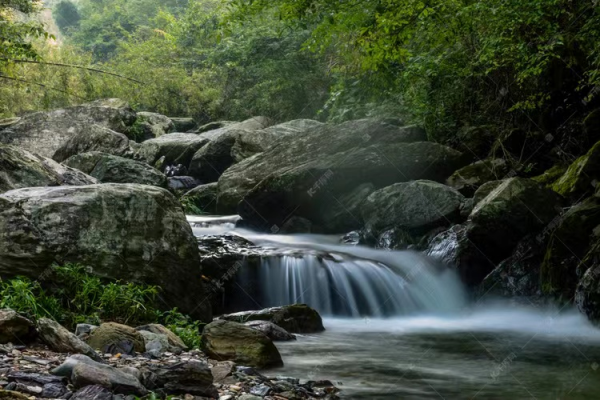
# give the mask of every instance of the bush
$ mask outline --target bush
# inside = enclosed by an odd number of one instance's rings
[[[198,321],[193,321],[189,316],[182,314],[175,309],[166,312],[161,315],[161,323],[181,338],[186,345],[190,348],[198,348],[200,345],[201,337],[200,332],[202,324]]]

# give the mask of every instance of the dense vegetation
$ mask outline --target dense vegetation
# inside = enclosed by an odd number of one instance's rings
[[[114,321],[135,326],[150,323],[162,323],[178,335],[189,347],[198,347],[200,339],[199,333],[200,323],[180,313],[176,309],[161,313],[157,308],[157,297],[161,291],[158,287],[115,281],[105,282],[95,276],[89,274],[83,266],[75,264],[67,264],[63,266],[53,265],[50,272],[42,282],[30,280],[24,276],[0,283],[0,308],[11,308],[33,319],[44,317],[52,318],[70,329],[74,329],[78,323],[98,324],[105,321]],[[60,281],[60,285],[51,283]]]
[[[463,127],[490,125],[498,136],[517,128],[543,136],[550,132],[566,143],[579,133],[573,127],[596,105],[600,75],[600,6],[593,2],[574,0],[409,1],[375,0],[333,2],[322,0],[295,1],[145,0],[62,0],[52,5],[54,17],[62,32],[61,46],[48,45],[36,40],[36,51],[45,61],[94,66],[137,80],[130,80],[80,69],[20,63],[3,64],[4,74],[45,85],[2,82],[0,97],[12,101],[2,104],[1,113],[8,116],[32,109],[55,107],[88,99],[113,96],[125,98],[135,106],[175,116],[190,115],[202,122],[217,119],[242,119],[260,113],[280,120],[307,117],[337,121],[368,116],[397,117],[424,125],[434,140],[452,140]],[[1,34],[14,39],[7,54],[19,59],[36,57],[22,35],[26,25],[11,24],[14,28]],[[4,2],[2,7],[31,11],[31,1]]]

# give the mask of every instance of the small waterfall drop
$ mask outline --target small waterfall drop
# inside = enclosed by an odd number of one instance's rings
[[[209,223],[203,218],[202,225],[194,227],[194,233],[201,237],[203,233],[213,235],[218,228],[224,233],[234,233],[261,247],[269,250],[253,268],[246,266],[236,273],[236,278],[239,288],[252,287],[252,300],[263,308],[305,302],[325,316],[354,317],[387,317],[428,313],[446,313],[459,310],[466,305],[466,295],[460,280],[453,271],[416,252],[379,250],[356,246],[341,246],[337,237],[318,235],[273,235],[261,234],[241,229],[232,230],[230,225]],[[232,221],[222,217],[221,221]]]

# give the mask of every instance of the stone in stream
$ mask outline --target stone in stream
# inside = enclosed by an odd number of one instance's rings
[[[92,125],[87,132],[82,132],[73,136],[64,143],[54,154],[53,159],[58,162],[62,162],[67,159],[78,154],[87,153],[96,151],[123,157],[131,157],[133,154],[133,150],[130,145],[130,141],[128,137],[122,134],[100,126]]]
[[[277,349],[271,340],[263,333],[245,326],[240,323],[222,320],[216,320],[204,327],[201,348],[208,356],[218,360],[229,360],[246,365],[254,366],[262,368],[283,366],[283,362]]]
[[[269,321],[291,333],[314,333],[324,331],[322,320],[317,311],[304,304],[295,304],[286,306],[268,308],[256,311],[246,311],[219,316],[219,319],[244,323],[250,321]]]
[[[32,339],[35,333],[35,330],[33,322],[14,311],[10,309],[0,309],[0,344],[11,343],[20,343],[24,341],[28,341]]]
[[[57,261],[80,263],[90,267],[91,274],[105,278],[131,280],[162,287],[160,295],[165,302],[165,307],[177,307],[181,312],[191,314],[193,318],[205,321],[211,320],[210,303],[202,300],[206,297],[199,267],[200,261],[197,242],[178,202],[167,190],[146,185],[126,184],[104,184],[88,186],[35,188],[14,190],[0,195],[0,273],[4,276],[24,275],[35,278],[49,271],[45,268]]]
[[[37,323],[37,328],[40,339],[54,351],[66,353],[76,353],[83,354],[96,360],[101,360],[93,349],[74,334],[70,332],[55,321],[48,318],[40,318]]]
[[[13,146],[0,144],[0,193],[15,189],[30,187],[72,185],[85,185],[99,183],[96,179],[76,169],[71,168],[58,163],[51,159],[33,154],[23,149]]]
[[[167,188],[167,177],[156,169],[147,164],[122,157],[110,154],[99,152],[90,152],[76,155],[65,160],[64,164],[68,166],[84,172],[104,183],[128,183],[157,186]]]
[[[144,352],[145,348],[144,337],[136,330],[128,326],[112,322],[101,324],[98,328],[93,331],[88,340],[88,344],[93,348],[99,350],[103,353],[118,354],[135,354],[135,352]]]

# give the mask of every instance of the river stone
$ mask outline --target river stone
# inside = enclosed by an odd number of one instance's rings
[[[34,328],[33,322],[14,311],[10,309],[0,309],[0,344],[10,343],[19,344],[30,339],[31,339]]]
[[[74,334],[70,332],[65,328],[56,322],[48,318],[40,318],[37,323],[37,329],[41,340],[53,350],[61,353],[82,354],[93,359],[100,360],[100,358],[93,349]]]
[[[213,384],[213,376],[209,367],[206,363],[195,360],[185,362],[181,362],[168,366],[148,367],[152,374],[149,381],[145,382],[146,386],[161,388],[168,394],[191,394],[197,396],[207,396],[211,398],[218,398],[218,392],[216,388]]]
[[[171,133],[173,134],[164,135],[154,139],[146,140],[138,146],[135,153],[135,157],[151,165],[155,165],[159,159],[163,158],[162,163],[164,166],[181,164],[187,167],[195,153],[203,146],[209,143],[209,139],[193,133]]]
[[[295,335],[291,334],[284,329],[280,327],[269,321],[263,321],[257,320],[246,322],[244,325],[259,331],[263,333],[273,341],[285,341],[296,340]]]
[[[566,197],[574,199],[580,198],[587,193],[593,193],[596,181],[600,178],[600,142],[598,142],[584,155],[573,162],[562,176],[552,184],[551,188],[558,193]]]
[[[177,307],[183,313],[193,313],[194,318],[205,321],[211,319],[209,303],[204,301],[204,290],[198,266],[200,262],[196,240],[178,202],[167,190],[150,186],[130,184],[104,184],[85,186],[18,189],[0,195],[0,273],[4,276],[26,275],[36,279],[53,263],[74,262],[89,266],[91,273],[104,278],[129,280],[162,286],[161,296],[167,308]]]
[[[239,323],[222,320],[217,320],[205,326],[202,337],[201,349],[210,357],[219,360],[230,360],[240,364],[263,368],[270,367],[278,367],[283,365],[281,357],[277,349],[271,340],[263,333],[245,326]]]
[[[183,341],[174,333],[170,330],[164,326],[160,324],[149,324],[137,327],[136,330],[143,334],[143,332],[149,332],[166,336],[169,345],[171,350],[170,351],[182,350],[186,350],[188,348]]]
[[[284,137],[296,134],[320,127],[324,123],[308,119],[299,119],[290,121],[258,130],[252,131],[246,131],[246,134],[238,136],[231,150],[231,157],[237,162],[264,151],[273,145],[275,141]]]
[[[163,187],[167,187],[167,177],[162,173],[147,164],[129,159],[101,152],[90,152],[76,155],[64,161],[65,165],[75,168],[88,174],[97,179],[103,183],[130,183]]]
[[[468,197],[472,197],[476,190],[482,185],[487,182],[502,179],[509,171],[509,167],[505,160],[501,159],[488,159],[475,162],[456,171],[450,176],[446,182],[447,185],[457,190],[464,195]]]
[[[131,327],[113,322],[101,324],[98,328],[93,331],[88,340],[88,344],[93,348],[99,350],[103,353],[118,354],[135,354],[135,352],[143,353],[145,349],[144,337],[138,331]]]
[[[136,139],[141,141],[143,140],[155,138],[175,131],[175,125],[171,119],[161,114],[149,112],[137,112],[136,129],[138,130]]]
[[[95,124],[121,133],[128,133],[136,119],[135,112],[123,101],[116,99],[107,99],[72,107],[46,112],[38,112],[23,116],[19,122],[0,132],[0,142],[21,147],[38,155],[52,158],[57,150],[63,146],[68,139],[79,134],[92,134],[97,130]]]
[[[257,311],[244,311],[220,316],[219,319],[244,323],[250,321],[269,321],[291,333],[314,333],[324,331],[322,320],[317,311],[304,304],[294,304],[286,306],[268,308]]]
[[[30,187],[72,185],[85,185],[99,183],[96,179],[78,170],[59,164],[53,160],[33,154],[23,149],[17,147],[0,144],[0,193],[15,189]]]
[[[116,132],[104,127],[96,125],[91,125],[88,132],[82,132],[75,135],[68,139],[54,154],[53,159],[58,162],[62,162],[70,157],[79,154],[96,151],[124,157],[128,157],[132,156],[132,150],[129,139],[124,134]]]
[[[331,202],[323,204],[320,211],[318,220],[322,222],[320,224],[326,232],[337,232],[341,233],[350,231],[362,225],[362,218],[361,211],[366,200],[375,190],[375,186],[370,183],[366,183],[357,186],[349,192],[338,197],[335,202]]]
[[[467,237],[493,264],[507,258],[519,241],[528,234],[534,233],[543,228],[555,218],[561,211],[561,200],[559,196],[532,180],[523,178],[511,178],[506,180],[475,206],[468,220]]]
[[[182,204],[189,204],[194,206],[203,212],[209,214],[216,214],[217,181],[212,183],[198,186],[186,192],[180,199]]]
[[[433,181],[420,180],[410,182],[394,184],[374,192],[367,198],[362,207],[362,215],[367,229],[376,232],[381,232],[391,228],[402,228],[409,231],[421,234],[435,227],[447,225],[460,219],[460,209],[465,200],[464,196],[454,189]]]
[[[148,393],[147,389],[143,386],[135,376],[110,366],[97,363],[78,363],[73,367],[70,379],[74,387],[77,389],[92,385],[99,385],[106,388],[117,394],[144,396]]]

